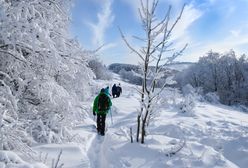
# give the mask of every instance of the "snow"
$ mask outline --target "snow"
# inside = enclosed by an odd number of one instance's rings
[[[16,153],[9,151],[0,151],[0,168],[47,168],[47,166],[44,166],[46,165],[40,163],[36,163],[30,164],[22,160]]]
[[[73,144],[54,144],[42,145],[34,148],[34,149],[43,153],[47,153],[48,155],[47,165],[52,165],[53,160],[56,160],[60,152],[61,151],[62,151],[61,160],[60,158],[59,164],[63,164],[66,165],[62,167],[72,167],[76,168],[83,167],[89,167],[89,161],[85,154],[78,144]]]
[[[169,97],[174,96],[175,101],[167,101],[162,103],[161,108],[156,116],[151,122],[148,129],[148,134],[145,140],[145,144],[135,143],[130,143],[130,127],[134,133],[133,137],[135,141],[136,119],[137,113],[139,109],[139,96],[136,91],[135,86],[122,81],[115,75],[113,81],[96,81],[98,88],[106,87],[107,85],[111,87],[114,83],[121,83],[123,90],[123,94],[118,98],[112,99],[113,104],[112,111],[113,124],[109,114],[107,118],[107,131],[105,136],[101,136],[97,135],[94,124],[95,122],[90,108],[94,97],[87,102],[84,102],[84,106],[88,106],[88,113],[90,117],[84,120],[84,124],[75,126],[70,132],[74,135],[75,142],[71,142],[59,144],[40,144],[32,148],[35,152],[40,152],[43,157],[47,154],[47,159],[45,163],[49,168],[58,157],[61,150],[62,152],[59,164],[63,164],[63,168],[108,168],[147,167],[162,168],[166,167],[171,168],[179,167],[212,168],[234,168],[238,167],[242,168],[246,168],[248,164],[248,114],[240,111],[236,108],[226,106],[219,104],[211,104],[198,99],[194,99],[193,113],[189,115],[187,111],[183,113],[178,107],[183,98],[181,94],[172,89],[168,89],[165,94]],[[0,167],[4,167],[3,155],[10,153],[2,151],[0,159]],[[22,164],[27,164],[26,161],[18,161]],[[28,167],[32,167],[31,163]]]

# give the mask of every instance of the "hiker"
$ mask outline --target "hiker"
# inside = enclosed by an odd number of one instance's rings
[[[102,88],[101,91],[98,96],[97,95],[94,101],[93,108],[93,114],[94,116],[97,115],[97,130],[98,134],[102,135],[103,137],[105,134],[105,124],[106,116],[112,105],[111,99],[110,98],[106,93],[104,88]]]
[[[122,89],[119,82],[119,86],[118,84],[116,91],[117,89],[117,97],[119,97],[122,92]]]
[[[109,86],[107,86],[104,90],[105,93],[109,96],[111,96],[109,89]]]
[[[112,94],[113,98],[117,97],[117,87],[115,83],[112,88]]]

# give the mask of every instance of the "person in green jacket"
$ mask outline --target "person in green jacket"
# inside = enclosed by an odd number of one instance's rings
[[[98,134],[102,135],[103,137],[105,134],[105,124],[106,116],[112,105],[111,99],[110,98],[107,94],[104,88],[103,88],[99,94],[94,100],[93,107],[93,115],[97,115],[97,128]]]

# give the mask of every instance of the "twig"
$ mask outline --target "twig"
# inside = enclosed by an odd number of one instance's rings
[[[137,54],[143,61],[145,61],[141,54],[136,50],[132,47],[131,46],[126,39],[123,33],[119,27],[118,28],[120,33],[124,41],[130,50]]]
[[[62,153],[62,149],[61,149],[55,164],[54,167],[54,168],[58,168],[63,166],[63,164],[62,164],[59,166],[58,164],[60,160]]]

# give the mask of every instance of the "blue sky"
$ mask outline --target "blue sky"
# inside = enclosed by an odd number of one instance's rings
[[[188,47],[182,56],[177,59],[180,61],[188,61],[195,62],[202,56],[211,50],[223,53],[232,49],[238,54],[248,53],[248,0],[160,0],[157,16],[162,16],[167,10],[169,4],[172,4],[172,21],[178,15],[183,4],[186,3],[186,6],[182,18],[177,25],[176,28],[172,34],[172,39],[174,39],[174,47],[180,49],[184,44],[188,43]],[[134,35],[142,35],[142,29],[139,18],[138,9],[140,6],[140,0],[76,0],[72,12],[72,20],[71,29],[72,35],[76,37],[81,43],[84,49],[95,49],[104,44],[104,46],[98,54],[100,59],[106,64],[116,63],[128,63],[137,64],[139,60],[137,56],[131,53],[124,43],[118,30],[118,26],[120,27],[132,45],[138,48],[139,44],[131,37]]]

